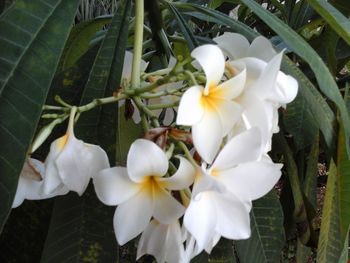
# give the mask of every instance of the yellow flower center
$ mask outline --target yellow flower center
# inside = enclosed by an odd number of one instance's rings
[[[161,177],[155,176],[147,176],[143,182],[142,183],[142,188],[150,194],[154,196],[158,194],[164,190],[164,182],[163,182],[159,180]]]
[[[65,135],[59,138],[57,144],[58,149],[61,150],[63,149],[66,144],[68,140],[68,134],[65,134]]]

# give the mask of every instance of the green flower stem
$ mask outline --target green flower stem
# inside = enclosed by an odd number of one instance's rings
[[[157,76],[166,75],[170,73],[172,69],[170,68],[167,68],[159,70],[153,72],[147,73],[142,74],[142,79],[147,79],[149,77],[153,76]]]
[[[59,110],[57,111],[63,110],[63,111],[67,109],[64,107],[56,106],[48,105],[44,105],[42,109],[43,110]]]
[[[187,147],[184,142],[178,141],[177,144],[179,147],[180,148],[181,148],[184,153],[186,157],[192,164],[193,165],[196,167],[198,167],[198,164],[197,163],[193,158]]]
[[[140,97],[135,96],[135,97],[132,98],[136,105],[139,109],[139,110],[150,118],[154,127],[159,127],[160,125],[157,118],[152,112],[142,101]]]
[[[172,103],[166,104],[158,104],[148,105],[147,108],[151,110],[155,110],[159,109],[170,108],[177,106],[178,106],[179,102],[179,100],[176,101]]]
[[[195,77],[193,73],[188,70],[186,70],[185,73],[190,79],[193,84],[194,85],[198,85],[198,84]]]
[[[66,108],[70,108],[69,109],[73,107],[73,106],[63,101],[61,97],[58,95],[55,96],[55,101],[60,104]]]
[[[122,99],[124,99],[128,98],[128,96],[124,94],[121,93],[116,96],[113,96],[104,98],[100,98],[92,100],[91,102],[85,105],[81,106],[77,108],[77,112],[81,113],[92,109],[98,106],[106,104],[114,103]]]
[[[132,66],[131,85],[132,89],[136,89],[140,87],[140,69],[142,53],[143,40],[144,18],[144,0],[135,0],[135,22],[134,43],[134,52],[133,57]]]
[[[177,88],[166,90],[161,91],[154,93],[148,93],[140,94],[140,97],[147,99],[157,98],[160,97],[170,95],[175,95],[183,88],[182,86]]]

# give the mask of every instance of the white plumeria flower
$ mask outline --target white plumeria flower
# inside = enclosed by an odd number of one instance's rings
[[[15,197],[11,208],[15,208],[21,205],[25,199],[30,200],[38,200],[45,199],[53,197],[57,195],[62,195],[66,194],[69,190],[65,187],[58,189],[52,193],[47,195],[43,193],[42,189],[43,183],[45,179],[45,165],[40,161],[32,158],[28,158],[24,164],[23,168],[19,177],[19,179]]]
[[[236,122],[240,119],[241,113],[241,108],[238,103],[234,102],[233,99],[240,95],[244,87],[246,76],[246,70],[244,69],[239,72],[232,78],[220,84],[219,84],[223,76],[225,68],[225,58],[220,48],[214,45],[203,45],[193,50],[191,54],[199,63],[204,70],[207,80],[205,87],[199,86],[190,87],[183,95],[180,102],[176,124],[192,126],[192,133],[194,145],[201,156],[206,162],[211,163],[220,147],[223,137],[228,134]]]
[[[225,33],[221,36],[213,39],[230,59],[229,64],[236,70],[245,65],[247,75],[244,90],[236,100],[242,106],[243,110],[242,117],[247,128],[255,126],[259,127],[265,144],[265,151],[271,150],[271,142],[272,134],[279,131],[278,122],[278,108],[285,105],[290,102],[296,97],[298,89],[298,82],[292,77],[287,75],[280,71],[280,66],[282,58],[283,52],[277,54],[273,48],[269,40],[263,37],[258,37],[250,44],[244,36],[234,33]]]
[[[102,171],[93,179],[96,193],[100,200],[107,205],[118,205],[114,218],[114,226],[117,240],[121,246],[144,231],[152,217],[163,224],[169,224],[183,215],[185,209],[170,193],[171,190],[181,190],[188,187],[193,183],[194,173],[194,169],[190,162],[183,157],[179,157],[180,163],[178,170],[172,177],[164,177],[168,169],[168,160],[166,154],[153,142],[143,139],[137,139],[131,146],[127,158],[127,168],[121,167],[116,167]]]
[[[121,83],[130,83],[131,81],[132,69],[133,53],[126,50],[124,58],[123,67],[121,78]],[[134,106],[134,111],[132,117],[133,121],[137,124],[141,121],[140,113],[136,105],[132,102],[133,108]],[[145,71],[148,65],[148,63],[143,60],[141,60],[140,67],[141,72]],[[125,100],[120,100],[118,103],[119,107],[123,106],[125,104]]]
[[[179,224],[178,220],[177,220],[170,224],[166,225],[159,222],[153,219],[146,228],[142,234],[138,244],[137,255],[137,260],[146,254],[153,255],[156,259],[158,263],[179,263],[184,256],[184,252],[182,232]]]
[[[186,228],[196,240],[199,250],[205,249],[210,251],[218,240],[218,236],[222,236],[230,239],[245,239],[250,236],[249,213],[252,205],[251,201],[261,197],[269,192],[277,182],[281,175],[281,164],[273,164],[269,157],[265,156],[262,150],[261,136],[258,128],[254,128],[243,132],[232,138],[221,151],[212,165],[207,169],[203,164],[202,171],[196,179],[192,194],[192,199],[184,217],[184,224]]]
[[[69,190],[77,192],[81,196],[85,190],[91,178],[101,170],[109,167],[109,161],[106,153],[100,146],[86,143],[76,138],[73,130],[76,107],[72,107],[71,113],[67,130],[65,135],[57,139],[51,144],[50,151],[45,161],[46,173],[43,185],[43,190],[44,194],[49,194],[55,191],[59,188],[63,186],[67,187]]]

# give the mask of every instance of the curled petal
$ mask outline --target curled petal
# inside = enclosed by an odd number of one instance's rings
[[[211,111],[206,111],[201,120],[196,124],[192,126],[192,130],[193,142],[195,147],[200,155],[207,163],[211,163],[215,157],[220,147],[222,141],[223,135],[223,129],[220,117],[215,110]]]
[[[247,56],[249,46],[249,42],[243,35],[235,33],[225,32],[224,34],[220,36],[213,39],[219,46],[223,51],[225,55],[226,55],[230,58],[229,59],[233,60]]]
[[[287,75],[282,72],[279,72],[277,79],[276,96],[275,101],[276,101],[282,104],[286,104],[289,103],[294,100],[297,95],[298,91],[298,82],[291,76]]]
[[[259,198],[263,196],[269,192],[277,182],[281,175],[281,171],[282,165],[266,162],[261,161],[259,162],[254,162],[241,164],[234,168],[221,171],[219,173],[218,179],[224,183],[231,192],[238,196],[243,200],[254,200]]]
[[[249,48],[247,57],[254,57],[262,60],[266,62],[268,62],[276,55],[276,51],[274,50],[270,41],[266,38],[262,36],[258,36],[258,37],[254,39]]]
[[[215,45],[208,44],[197,47],[193,50],[191,54],[193,58],[194,58],[198,61],[206,75],[207,81],[205,89],[205,93],[208,93],[210,87],[215,86],[219,83],[223,75],[225,66],[225,59],[223,54],[219,47]]]
[[[201,99],[203,92],[203,87],[199,86],[194,86],[190,88],[182,95],[179,106],[176,122],[179,125],[192,125],[198,122],[202,117],[204,113],[204,109],[201,103]]]
[[[231,139],[225,146],[221,151],[217,158],[212,166],[213,170],[222,170],[230,168],[242,163],[257,160],[261,156],[262,152],[261,137],[259,129],[255,128],[246,131],[239,134]]]
[[[144,191],[140,191],[139,193],[127,201],[119,205],[116,210],[113,221],[114,221],[114,228],[117,240],[120,245],[123,245],[143,232],[147,226],[152,216],[154,208],[153,200],[149,194]]]
[[[181,190],[186,188],[190,186],[193,182],[196,171],[192,164],[185,158],[180,156],[178,156],[180,163],[179,167],[175,174],[170,177],[164,178],[160,178],[159,181],[161,181],[163,186],[168,189],[171,190]]]
[[[131,146],[127,158],[127,170],[130,178],[135,182],[140,182],[144,180],[148,176],[163,176],[167,172],[168,168],[168,160],[164,152],[154,143],[150,141],[143,139],[137,139]]]
[[[95,190],[98,197],[102,202],[108,205],[117,205],[122,203],[126,201],[136,194],[140,191],[141,186],[130,180],[126,168],[122,167],[114,167],[109,169],[105,169],[99,172],[97,176],[93,177],[93,181]]]
[[[153,215],[155,219],[164,224],[169,224],[177,219],[182,216],[185,210],[183,206],[173,197],[167,192],[163,189],[159,188],[154,192],[154,211]]]

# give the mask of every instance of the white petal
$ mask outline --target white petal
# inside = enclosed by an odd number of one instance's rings
[[[215,198],[217,209],[217,220],[216,231],[221,235],[226,238],[231,239],[248,239],[251,233],[250,228],[250,224],[249,209],[238,199],[231,196],[220,194],[216,194]]]
[[[141,115],[139,110],[137,106],[135,105],[133,101],[131,101],[132,104],[134,108],[134,112],[133,113],[132,118],[135,124],[136,124],[140,123],[141,119]]]
[[[127,170],[130,178],[135,182],[139,182],[143,181],[146,176],[163,176],[167,172],[168,168],[168,160],[164,152],[154,143],[148,140],[142,139],[137,139],[131,146],[127,158]]]
[[[259,77],[251,88],[252,92],[253,90],[259,98],[265,98],[271,96],[273,96],[275,89],[277,78],[277,76],[280,70],[281,61],[283,56],[283,51],[282,51],[273,58],[267,65]]]
[[[210,254],[213,248],[214,248],[221,238],[221,235],[217,233],[216,233],[214,237],[212,239],[208,245],[205,249],[205,251],[209,254]]]
[[[132,66],[133,54],[131,52],[127,51],[126,50],[124,57],[123,67],[122,74],[122,79],[126,79],[129,82],[131,78],[132,70]]]
[[[155,219],[164,224],[170,224],[183,215],[185,209],[177,200],[164,190],[160,188],[158,188],[154,193],[154,211],[153,215]]]
[[[98,175],[93,178],[94,187],[97,195],[100,200],[104,203],[108,205],[117,205],[122,203],[129,199],[137,193],[140,189],[140,185],[132,181],[128,176],[126,168],[122,167],[113,167],[113,168],[101,170]]]
[[[184,218],[184,224],[186,228],[196,240],[198,247],[200,251],[207,247],[210,242],[215,235],[215,230],[217,219],[217,215],[216,211],[215,204],[212,198],[214,192],[204,192],[197,195],[191,202],[189,206],[186,211]]]
[[[29,199],[42,199],[41,196],[40,186],[42,185],[42,182],[33,180],[25,176],[21,175],[19,177],[18,184],[14,200],[11,208],[15,208],[19,206],[23,203],[24,199],[27,199],[28,195],[32,198]]]
[[[220,147],[222,141],[223,135],[223,129],[221,119],[219,115],[214,111],[206,111],[201,120],[196,124],[192,126],[192,132],[193,142],[196,149],[200,155],[207,163],[211,163],[216,155]]]
[[[70,135],[67,142],[59,156],[57,157],[56,162],[58,173],[63,182],[70,190],[75,191],[80,195],[82,195],[86,188],[88,184],[91,177],[95,175],[101,170],[109,167],[108,159],[106,154],[99,146],[90,144],[84,144],[82,140],[77,140],[74,136]]]
[[[166,251],[164,250],[164,246],[166,242],[167,230],[167,225],[161,224],[155,220],[152,220],[142,234],[138,244],[137,253],[137,260],[144,255],[147,254],[153,255],[156,259],[158,263],[165,263],[165,256]]]
[[[246,76],[246,69],[243,69],[235,76],[219,85],[218,88],[219,93],[218,96],[224,99],[229,100],[233,99],[239,96],[242,92],[245,86]]]
[[[183,249],[181,237],[181,230],[178,222],[177,221],[169,225],[161,224],[155,220],[152,220],[144,232],[143,232],[138,245],[137,256],[138,260],[142,255],[146,254],[150,254],[154,256],[158,263],[162,263],[166,262],[171,263],[178,263],[184,252]]]
[[[257,128],[253,128],[239,134],[231,139],[225,146],[221,151],[214,163],[212,167],[215,169],[221,170],[233,167],[238,164],[246,162],[253,161],[259,158],[262,154],[261,149],[261,137],[260,132]]]
[[[217,104],[217,108],[219,116],[220,116],[221,124],[223,128],[223,136],[226,136],[232,129],[234,125],[235,124],[240,120],[241,116],[242,110],[241,106],[237,103],[233,101],[223,100],[221,100],[221,102]]]
[[[277,164],[265,162],[252,162],[239,165],[237,167],[219,172],[218,179],[224,183],[230,191],[243,200],[254,200],[259,198],[263,196],[269,192],[277,182],[281,175],[282,164]]]
[[[114,228],[119,245],[123,245],[127,242],[139,235],[147,226],[152,216],[154,207],[153,200],[149,194],[144,191],[140,191],[139,193],[117,207],[114,217]]]
[[[191,56],[195,58],[199,63],[205,73],[207,80],[205,89],[207,93],[209,88],[209,87],[217,85],[220,81],[223,75],[225,66],[225,59],[223,54],[219,47],[215,45],[207,44],[196,48],[192,51]]]
[[[276,97],[275,101],[279,102],[280,103],[285,104],[289,103],[294,100],[297,95],[298,91],[298,82],[292,76],[286,75],[282,72],[279,72],[277,79],[276,94],[275,92]]]
[[[235,33],[225,32],[224,34],[220,36],[213,39],[219,46],[228,57],[232,60],[247,56],[247,54],[249,46],[249,42],[243,35]]]
[[[191,163],[185,158],[180,156],[177,157],[180,159],[180,164],[178,169],[175,174],[170,177],[164,178],[160,178],[159,181],[161,181],[163,186],[168,189],[171,190],[180,190],[184,189],[188,187],[193,183],[195,174],[196,173],[195,169]]]
[[[258,127],[261,133],[262,143],[264,146],[271,139],[272,135],[272,125],[274,116],[273,113],[273,107],[271,103],[264,101],[260,100],[256,95],[250,92],[246,94],[241,98],[241,103],[244,110],[243,115],[245,124],[248,129],[253,126]]]
[[[254,39],[249,48],[248,52],[248,56],[251,57],[255,57],[259,59],[263,60],[267,62],[271,60],[276,54],[276,52],[273,48],[271,42],[266,38],[262,36],[258,36],[258,37]]]
[[[179,125],[192,125],[198,122],[202,117],[204,113],[204,109],[201,103],[201,98],[203,94],[203,87],[199,86],[194,86],[190,88],[182,95],[179,106],[176,122]]]

